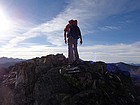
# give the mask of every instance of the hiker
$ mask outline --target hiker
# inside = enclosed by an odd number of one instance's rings
[[[78,40],[80,37],[80,44],[84,43],[82,42],[82,38],[80,30],[78,26],[77,25],[77,20],[70,20],[68,24],[66,26],[64,30],[64,38],[66,45],[68,42],[68,59],[69,63],[71,63],[75,61],[79,60],[79,56],[77,48]],[[67,39],[68,37],[68,41]]]

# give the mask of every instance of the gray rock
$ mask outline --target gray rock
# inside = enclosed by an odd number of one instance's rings
[[[135,98],[133,94],[133,89],[132,85],[131,78],[127,77],[127,80],[124,75],[120,74],[110,73],[107,69],[107,65],[103,62],[92,62],[84,61],[76,63],[76,62],[69,66],[67,62],[67,60],[63,54],[58,54],[56,55],[49,55],[39,58],[35,58],[15,65],[9,73],[7,77],[6,75],[1,88],[3,89],[7,87],[6,89],[8,93],[6,96],[0,97],[4,100],[0,100],[1,105],[94,105],[120,105],[118,104],[125,105],[134,105],[135,101]]]

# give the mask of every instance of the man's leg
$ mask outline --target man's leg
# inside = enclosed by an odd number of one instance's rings
[[[77,39],[74,39],[74,44],[73,42],[74,46],[74,49],[73,47],[74,51],[75,60],[78,60],[79,58],[79,56],[77,46]]]
[[[68,40],[68,59],[69,63],[72,63],[73,61],[73,40],[74,39],[70,38]]]

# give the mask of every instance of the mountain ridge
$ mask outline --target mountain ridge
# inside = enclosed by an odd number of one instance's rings
[[[0,84],[0,101],[1,105],[86,105],[114,105],[126,105],[126,101],[128,105],[136,105],[138,99],[137,99],[133,90],[133,85],[131,79],[131,77],[118,69],[115,70],[118,72],[113,72],[108,70],[108,64],[102,62],[82,61],[74,62],[69,65],[68,61],[63,54],[58,54],[56,55],[50,55],[44,56],[40,58],[36,58],[18,63],[13,66],[8,74],[3,76],[2,81]],[[4,92],[5,96],[1,93]]]
[[[24,61],[26,59],[14,58],[2,57],[0,57],[0,64],[4,64],[6,63],[17,62]]]
[[[15,64],[20,62],[25,61],[25,59],[13,58],[4,57],[0,57],[0,71],[4,69],[8,69],[10,66],[14,66]],[[0,73],[0,75],[1,75],[1,74]]]

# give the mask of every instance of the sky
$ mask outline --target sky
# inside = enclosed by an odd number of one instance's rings
[[[140,0],[0,0],[0,57],[8,57],[28,59],[44,56],[51,54],[58,54],[56,53],[64,54],[67,58],[67,44],[64,43],[63,31],[65,27],[70,19],[78,19],[78,25],[81,31],[83,39],[83,43],[81,46],[78,42],[78,47],[80,58],[83,60],[110,62],[140,63],[140,5]]]

